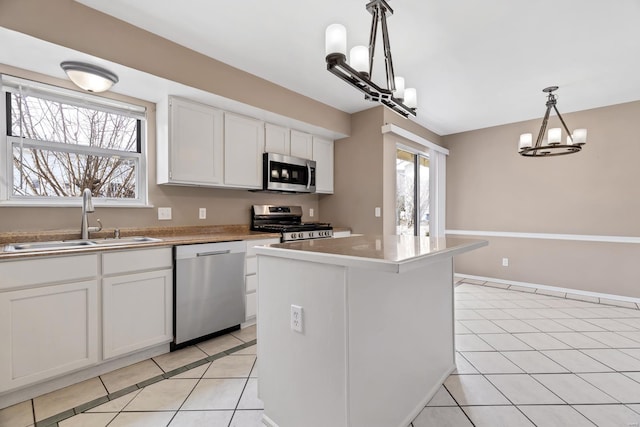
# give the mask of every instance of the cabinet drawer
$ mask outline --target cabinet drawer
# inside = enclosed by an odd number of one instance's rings
[[[258,295],[254,292],[255,293],[247,294],[246,297],[246,319],[248,320],[251,318],[255,317],[257,312],[257,301],[256,296]]]
[[[102,253],[103,269],[103,275],[109,275],[156,269],[172,268],[172,252],[171,248],[155,248],[153,249],[132,250]]]
[[[248,275],[255,274],[257,270],[257,259],[254,255],[253,257],[247,257],[246,260],[246,267],[245,274]]]
[[[246,286],[246,292],[248,293],[256,291],[257,287],[257,276],[254,274],[250,275],[247,275],[245,280]]]
[[[269,244],[273,244],[280,243],[280,239],[278,238],[270,238],[272,239],[268,239],[252,240],[246,241],[247,246],[246,255],[248,257],[255,256],[255,247]]]
[[[333,233],[333,237],[335,238],[339,238],[350,237],[351,235],[351,231],[334,231]]]
[[[0,290],[6,290],[14,288],[61,282],[70,282],[97,277],[98,273],[98,254],[90,254],[88,255],[80,255],[57,257],[42,258],[0,262]]]

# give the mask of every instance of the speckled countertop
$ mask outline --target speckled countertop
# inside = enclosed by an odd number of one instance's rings
[[[162,247],[189,244],[222,242],[227,241],[279,238],[281,234],[251,231],[248,225],[215,225],[209,226],[156,227],[150,228],[120,228],[120,237],[143,236],[162,239],[162,241],[157,241],[109,246],[86,246],[70,249],[61,249],[30,251],[8,252],[3,250],[5,245],[13,243],[70,240],[76,240],[80,238],[78,230],[59,230],[35,232],[18,232],[0,233],[0,261],[32,257],[55,256],[139,248]],[[114,229],[107,229],[100,232],[91,233],[91,239],[113,238]],[[333,231],[345,231],[350,229],[336,227]]]

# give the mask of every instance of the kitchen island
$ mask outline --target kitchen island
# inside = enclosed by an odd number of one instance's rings
[[[256,248],[258,259],[258,333],[259,396],[264,403],[263,424],[275,427],[406,427],[428,402],[448,375],[455,369],[453,302],[453,256],[487,245],[487,241],[406,236],[356,236],[339,239],[308,240]]]

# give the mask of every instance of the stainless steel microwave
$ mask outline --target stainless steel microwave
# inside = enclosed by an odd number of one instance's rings
[[[284,192],[313,193],[316,191],[315,177],[316,179],[316,162],[312,160],[304,159],[273,153],[263,153],[263,190]]]

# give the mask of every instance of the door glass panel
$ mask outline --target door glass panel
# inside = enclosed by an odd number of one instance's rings
[[[429,158],[424,156],[418,155],[419,168],[418,166],[419,174],[419,193],[418,197],[419,203],[419,225],[418,223],[419,231],[418,236],[429,236],[429,207],[430,203],[429,186]]]
[[[396,234],[401,235],[414,235],[414,231],[415,181],[415,155],[409,152],[397,148],[396,173]]]

